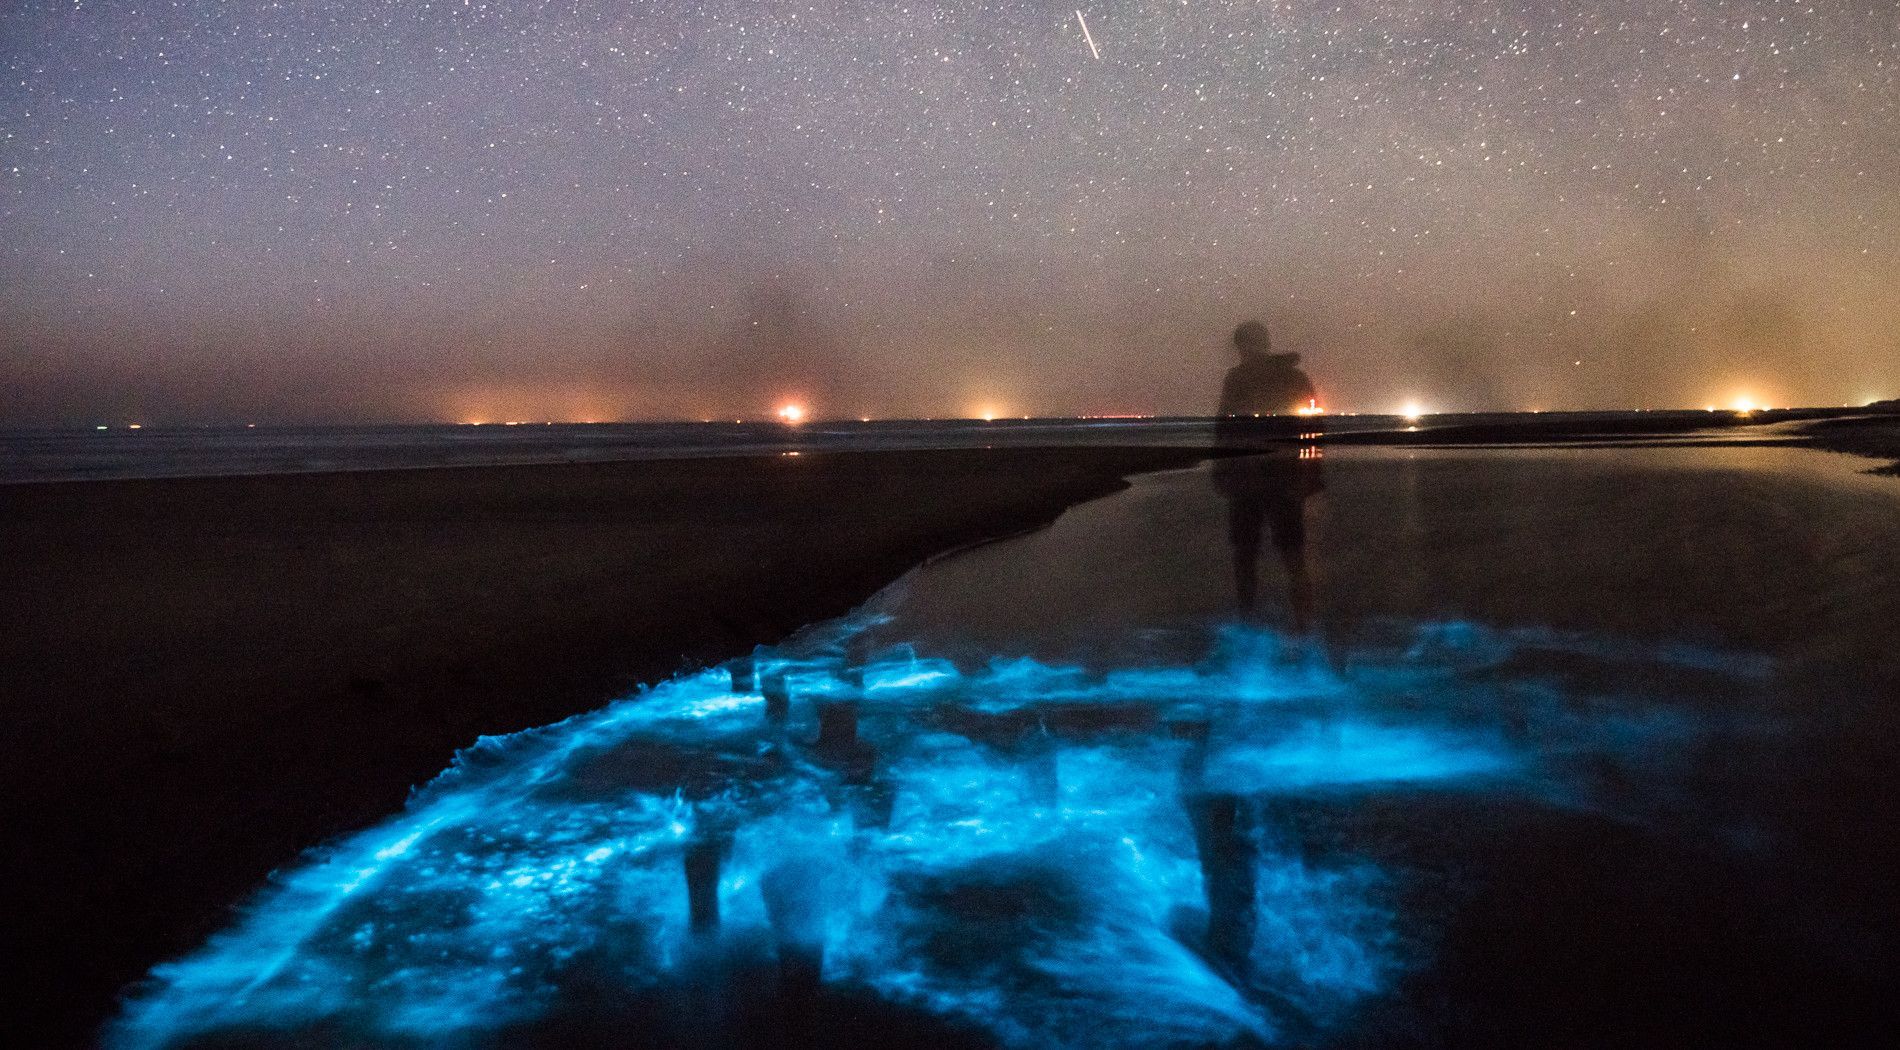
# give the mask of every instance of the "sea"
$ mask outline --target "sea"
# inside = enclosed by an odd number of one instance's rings
[[[1214,420],[1204,417],[815,421],[794,426],[778,422],[706,422],[457,424],[318,426],[238,425],[113,425],[0,429],[0,483],[215,476],[756,455],[797,452],[1118,445],[1196,447],[1212,443]],[[1325,417],[1325,430],[1332,434],[1500,423],[1530,418],[1525,414],[1444,414],[1413,420],[1391,415],[1335,415]],[[1539,413],[1540,420],[1586,423],[1635,417],[1635,413]]]

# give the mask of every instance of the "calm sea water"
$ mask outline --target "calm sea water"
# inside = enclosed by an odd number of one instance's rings
[[[0,482],[176,477],[536,463],[583,462],[816,451],[942,448],[1110,445],[1206,446],[1213,440],[1212,421],[1204,418],[1150,418],[1142,419],[923,420],[815,422],[795,427],[769,422],[333,426],[329,427],[146,426],[136,430],[121,426],[0,430]],[[1328,416],[1326,429],[1334,433],[1403,428],[1409,424],[1398,416]],[[1434,415],[1423,425],[1484,424],[1530,417],[1499,415]],[[1609,420],[1634,417],[1629,413],[1544,414],[1540,419]]]

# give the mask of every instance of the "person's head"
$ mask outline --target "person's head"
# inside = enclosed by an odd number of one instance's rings
[[[1267,326],[1258,320],[1248,320],[1237,326],[1233,334],[1233,341],[1237,350],[1244,355],[1267,353],[1271,347]]]

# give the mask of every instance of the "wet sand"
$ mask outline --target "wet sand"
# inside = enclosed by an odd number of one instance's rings
[[[686,666],[720,660],[847,610],[926,556],[1047,523],[1069,505],[1116,490],[1123,475],[1193,463],[1196,450],[1096,448],[883,453],[0,486],[0,692],[8,701],[6,920],[14,1045],[82,1045],[110,1011],[115,993],[153,964],[199,944],[268,873],[312,845],[385,814],[475,738],[560,720]]]

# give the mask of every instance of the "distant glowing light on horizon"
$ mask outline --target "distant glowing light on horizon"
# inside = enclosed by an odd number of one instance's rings
[[[1426,413],[1424,408],[1415,401],[1409,401],[1401,408],[1401,415],[1408,422],[1418,422]]]
[[[1295,410],[1296,415],[1305,416],[1315,416],[1323,414],[1325,410],[1318,404],[1316,398],[1311,398],[1305,406],[1300,407]]]
[[[807,417],[807,409],[803,406],[795,404],[787,404],[778,409],[777,414],[780,420],[788,424],[797,424],[803,422]]]

